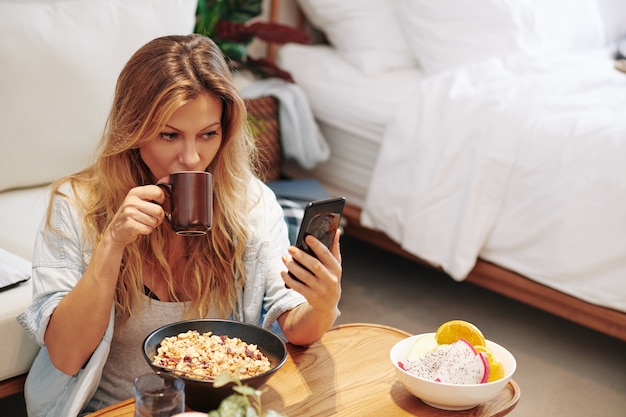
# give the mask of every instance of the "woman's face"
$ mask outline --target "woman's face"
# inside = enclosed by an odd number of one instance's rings
[[[222,100],[210,94],[205,94],[188,102],[176,110],[158,135],[139,148],[141,157],[156,180],[162,179],[171,173],[181,171],[204,171],[212,161],[216,155],[222,142],[222,128],[221,124],[222,110]]]

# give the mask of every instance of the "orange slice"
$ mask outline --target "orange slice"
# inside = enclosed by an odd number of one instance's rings
[[[442,324],[437,330],[435,336],[436,339],[439,344],[449,344],[454,343],[461,339],[463,339],[475,346],[485,346],[485,339],[481,331],[473,324],[463,320],[452,320]]]
[[[492,351],[492,350],[485,346],[479,345],[475,346],[474,345],[475,350],[479,353],[485,353],[488,359],[495,357]]]
[[[503,378],[505,374],[505,372],[504,367],[502,363],[496,360],[492,363],[490,363],[490,373],[487,382],[490,382],[498,380]]]

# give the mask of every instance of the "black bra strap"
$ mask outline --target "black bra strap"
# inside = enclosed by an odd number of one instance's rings
[[[144,285],[144,294],[149,297],[155,300],[161,301],[160,300],[148,287]]]

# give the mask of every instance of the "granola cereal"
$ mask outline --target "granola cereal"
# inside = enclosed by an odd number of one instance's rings
[[[195,330],[190,330],[175,336],[164,338],[153,360],[154,364],[170,370],[184,374],[188,377],[203,380],[211,380],[221,373],[225,373],[242,378],[257,376],[270,370],[271,366],[268,358],[253,344],[249,344],[238,338],[231,338],[224,335],[218,336],[209,332],[201,334]]]

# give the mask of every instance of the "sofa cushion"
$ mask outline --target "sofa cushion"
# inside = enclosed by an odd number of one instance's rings
[[[32,260],[32,254],[36,233],[46,211],[50,194],[49,187],[34,187],[2,192],[0,194],[0,209],[3,214],[0,218],[0,248],[4,249],[10,252],[28,260]]]
[[[426,74],[432,74],[472,63],[513,54],[532,55],[574,51],[605,46],[606,40],[605,30],[596,0],[397,0],[397,16],[415,58]]]
[[[0,54],[2,61],[0,68],[0,105],[4,140],[9,144],[0,155],[0,165],[3,173],[0,177],[0,190],[48,183],[62,176],[81,169],[89,163],[104,126],[117,77],[123,66],[135,50],[153,38],[169,34],[184,34],[193,32],[197,0],[0,0]]]
[[[0,290],[2,290],[29,279],[31,275],[31,263],[27,260],[8,251],[0,247]]]
[[[43,217],[49,196],[49,191],[46,187],[24,189],[0,192],[0,227],[0,268],[4,265],[9,270],[17,271],[21,277],[30,277],[33,245],[38,226]],[[26,373],[35,357],[39,347],[25,332],[16,320],[16,316],[24,311],[32,303],[32,280],[28,279],[24,282],[18,283],[0,291],[0,334],[2,338],[0,345],[0,355],[3,359],[0,363],[0,381]]]
[[[27,336],[15,318],[19,314],[32,302],[32,283],[30,279],[4,290],[0,291],[0,333],[2,337],[0,345],[0,381],[19,375],[27,372],[39,348],[37,344]],[[23,273],[30,275],[30,262],[5,250],[0,249],[0,263]]]
[[[29,279],[31,275],[31,266],[29,262],[1,248],[0,249],[0,291],[8,289],[21,282],[23,282]]]

